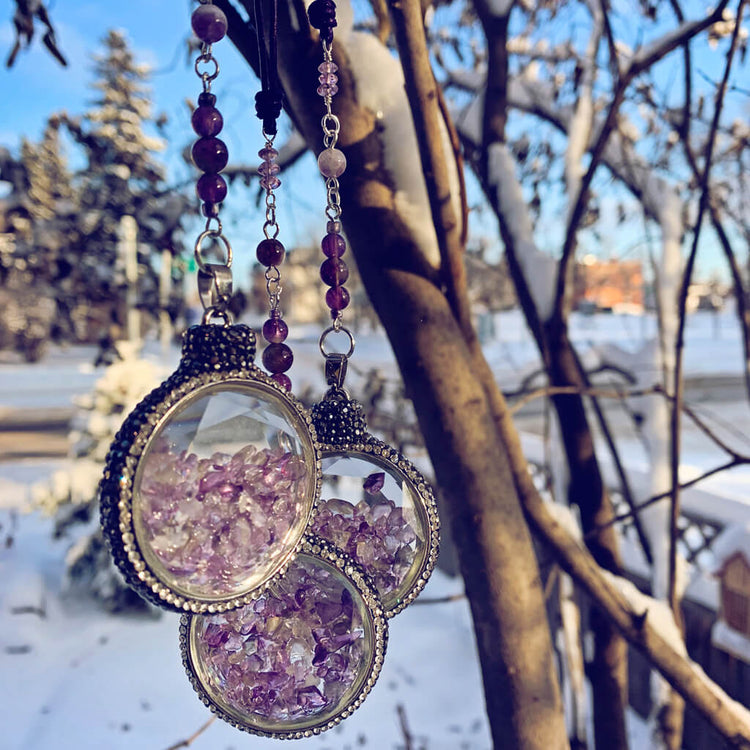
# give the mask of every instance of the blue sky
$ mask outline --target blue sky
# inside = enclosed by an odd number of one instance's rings
[[[125,31],[137,60],[151,65],[155,113],[165,112],[169,118],[166,158],[174,181],[190,179],[191,173],[180,157],[181,152],[194,138],[185,99],[195,100],[202,87],[187,59],[185,41],[190,33],[191,0],[52,0],[48,4],[60,47],[70,64],[64,69],[48,53],[38,32],[30,49],[20,53],[12,70],[5,69],[4,62],[14,38],[11,0],[0,0],[0,87],[5,102],[0,111],[0,145],[15,151],[22,136],[37,140],[41,135],[47,115],[63,109],[74,115],[84,112],[91,99],[91,55],[100,48],[100,41],[112,27]],[[231,161],[254,165],[259,162],[257,151],[262,145],[259,120],[255,116],[253,98],[259,82],[227,39],[213,45],[222,70],[213,88],[226,123],[222,137],[228,144]],[[299,166],[283,177],[278,199],[282,241],[289,246],[323,235],[325,230],[324,205],[325,194],[312,158],[308,156]],[[235,248],[240,273],[254,261],[254,247],[261,234],[262,215],[254,209],[255,192],[232,184],[223,217],[229,238]],[[244,277],[236,280],[243,286]]]
[[[69,68],[62,68],[42,46],[39,33],[30,50],[21,52],[13,69],[0,68],[0,81],[4,102],[0,115],[0,145],[16,150],[21,136],[38,139],[49,114],[64,109],[75,115],[84,112],[90,99],[91,55],[110,28],[125,30],[137,59],[149,63],[154,72],[151,84],[154,96],[154,112],[165,112],[169,118],[167,157],[173,182],[191,179],[191,173],[179,154],[194,137],[189,124],[185,99],[195,99],[201,87],[186,57],[185,42],[188,35],[192,0],[49,0],[48,4],[56,29],[59,44],[69,61]],[[257,151],[262,143],[252,104],[258,82],[227,39],[215,45],[214,52],[221,65],[221,74],[214,87],[226,122],[223,137],[228,144],[231,161],[254,165],[258,162]],[[319,239],[324,230],[323,208],[324,192],[313,160],[309,155],[283,179],[278,196],[281,238],[287,246]],[[235,183],[231,188],[223,216],[229,236],[237,252],[239,268],[249,267],[254,258],[254,244],[260,236],[261,214],[254,210],[255,191],[249,192]],[[0,58],[3,62],[15,38],[11,22],[12,0],[0,0]],[[705,274],[723,266],[710,241],[699,262]],[[484,210],[473,231],[497,238],[494,221]],[[723,62],[723,55],[715,52],[705,58],[705,64]],[[625,244],[642,241],[640,236]]]

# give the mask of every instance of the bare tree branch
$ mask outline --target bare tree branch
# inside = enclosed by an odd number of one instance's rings
[[[675,363],[673,388],[674,402],[670,423],[672,438],[670,459],[672,482],[670,528],[670,555],[669,598],[673,611],[677,612],[679,605],[676,564],[679,514],[680,510],[679,492],[680,434],[681,403],[683,396],[683,357],[687,299],[698,248],[704,213],[710,201],[709,183],[710,173],[719,121],[729,78],[738,41],[745,0],[739,0],[735,26],[727,56],[723,77],[716,94],[714,114],[705,149],[704,164],[700,186],[701,191],[696,222],[693,232],[693,240],[683,276],[678,303],[679,318],[675,349]]]

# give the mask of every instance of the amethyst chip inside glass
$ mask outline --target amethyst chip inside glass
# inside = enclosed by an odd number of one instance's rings
[[[328,456],[323,459],[323,486],[321,499],[313,524],[313,532],[341,548],[358,562],[372,578],[387,610],[397,605],[414,585],[427,553],[426,536],[426,520],[419,511],[417,492],[413,485],[395,466],[386,468],[370,456],[351,454]]]
[[[285,562],[303,535],[312,506],[315,483],[311,443],[301,437],[291,413],[287,414],[273,393],[237,386],[222,386],[194,399],[168,417],[146,446],[134,484],[133,512],[136,535],[141,553],[158,578],[180,595],[205,599],[225,599],[251,592],[273,575]]]
[[[346,576],[329,563],[302,552],[291,565],[285,575],[253,603],[225,613],[192,617],[190,634],[190,660],[193,670],[210,698],[232,717],[250,728],[265,731],[288,731],[320,725],[337,715],[356,699],[372,670],[375,639],[372,621],[363,597]]]

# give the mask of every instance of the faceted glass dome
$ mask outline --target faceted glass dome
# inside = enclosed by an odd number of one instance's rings
[[[313,532],[336,545],[355,559],[373,579],[387,612],[398,606],[415,585],[424,568],[429,549],[429,523],[423,502],[415,486],[395,464],[371,454],[350,451],[346,453],[324,455],[321,499],[313,523]]]
[[[304,533],[315,498],[316,475],[315,450],[303,419],[272,386],[257,382],[223,381],[199,388],[165,415],[146,444],[135,476],[133,492],[133,523],[140,552],[153,573],[175,592],[185,597],[214,601],[240,596],[258,588],[287,562]]]
[[[284,576],[254,602],[226,613],[192,616],[189,634],[189,665],[205,693],[224,713],[251,732],[279,734],[320,727],[352,706],[366,687],[371,687],[376,659],[376,639],[374,622],[362,595],[346,576],[331,563],[303,552],[297,556]]]

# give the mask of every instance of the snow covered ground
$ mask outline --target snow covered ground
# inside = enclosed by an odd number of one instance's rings
[[[178,616],[166,614],[157,619],[109,616],[62,587],[63,559],[73,540],[51,541],[49,519],[17,511],[28,501],[28,486],[59,468],[60,462],[0,462],[0,675],[0,746],[4,750],[91,750],[127,748],[166,750],[192,735],[211,716],[194,695],[181,666],[177,643]],[[360,710],[328,734],[299,742],[299,746],[320,749],[406,747],[399,711],[401,705],[415,750],[486,750],[491,744],[483,707],[480,675],[467,604],[461,597],[445,603],[426,603],[431,599],[461,594],[461,582],[436,571],[419,602],[392,620],[386,665],[374,690]],[[70,405],[72,396],[87,392],[98,375],[90,369],[91,349],[54,351],[40,365],[0,364],[0,410],[41,409]],[[742,355],[731,315],[693,317],[688,328],[688,374],[742,374]],[[503,386],[515,384],[534,368],[536,357],[516,312],[497,318],[497,338],[486,346]],[[574,318],[573,337],[584,345],[614,343],[633,352],[650,332],[651,319],[620,316]],[[271,747],[275,741],[251,737],[216,721],[191,744],[191,748],[218,750]],[[324,391],[322,368],[314,336],[293,342],[297,359],[291,375],[297,385],[313,382],[317,392]],[[390,351],[379,334],[360,335],[354,363],[359,372],[378,366],[388,373],[392,368]],[[750,422],[736,404],[721,413],[734,429],[743,431]],[[746,498],[750,474],[732,474],[732,493]],[[632,719],[633,748],[646,746],[642,722]],[[705,451],[698,445],[689,463],[705,469]]]

